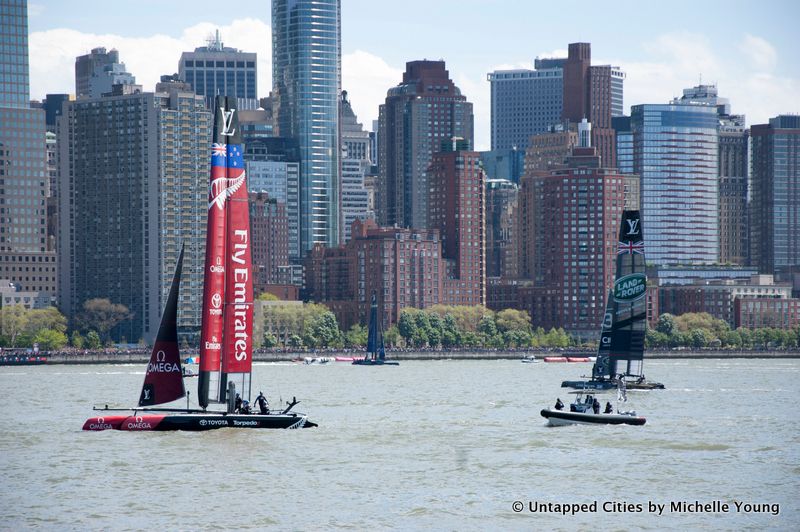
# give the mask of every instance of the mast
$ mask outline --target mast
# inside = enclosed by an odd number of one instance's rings
[[[138,406],[148,406],[166,403],[176,400],[185,396],[185,391],[181,366],[177,334],[177,308],[184,249],[182,245],[167,300],[151,355],[141,392]]]
[[[227,205],[227,231],[225,259],[226,279],[224,305],[223,349],[221,363],[220,402],[226,401],[226,391],[230,383],[234,383],[240,396],[250,398],[251,389],[253,310],[253,287],[248,194],[242,144],[235,98],[228,97],[225,106],[227,117],[227,155],[226,168],[228,196]]]
[[[229,195],[227,172],[227,150],[228,138],[231,134],[229,124],[232,114],[226,107],[226,98],[217,96],[216,101],[212,143],[205,259],[201,334],[200,341],[200,367],[198,383],[198,400],[201,407],[205,409],[210,402],[219,402],[220,393],[225,388],[220,386],[223,322],[223,303],[225,299],[225,268],[227,216],[226,207]]]
[[[645,272],[644,238],[640,214],[639,210],[625,210],[620,227],[617,257],[617,268],[613,292],[613,322],[611,338],[609,373],[612,377],[619,374],[638,376],[642,374],[642,365],[644,348],[646,311],[646,290],[647,280]]]

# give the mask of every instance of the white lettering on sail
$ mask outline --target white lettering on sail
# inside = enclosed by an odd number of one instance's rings
[[[222,129],[220,134],[224,136],[231,136],[235,134],[235,129],[231,129],[233,119],[236,109],[225,110],[222,106],[220,109],[222,113],[223,119]]]
[[[159,362],[153,363],[152,361],[148,366],[148,372],[152,373],[155,372],[161,373],[178,372],[180,373],[181,371],[177,363]]]
[[[234,348],[234,358],[239,362],[247,359],[248,340],[247,329],[248,322],[247,285],[249,278],[249,268],[244,268],[235,268],[233,272],[233,279],[234,283],[233,292],[234,298],[233,302]],[[235,240],[231,257],[231,261],[238,264],[245,265],[245,255],[247,251],[249,237],[247,229],[238,229],[233,231],[232,236]]]
[[[245,264],[243,256],[247,250],[248,236],[248,230],[234,230],[234,236],[240,238],[242,242],[234,243],[234,251],[231,259],[238,264]]]

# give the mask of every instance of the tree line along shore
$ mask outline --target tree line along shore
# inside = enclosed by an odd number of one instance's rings
[[[397,322],[384,332],[386,347],[393,350],[403,349],[412,352],[476,352],[563,349],[581,349],[590,352],[597,348],[597,338],[586,340],[570,334],[561,328],[532,327],[529,312],[513,309],[494,311],[481,306],[449,306],[437,305],[423,310],[412,308],[402,309]],[[53,307],[31,310],[18,305],[0,308],[0,349],[38,349],[43,352],[99,351],[117,344],[125,344],[135,349],[146,349],[144,340],[131,344],[113,335],[114,328],[131,317],[126,307],[102,299],[87,301],[80,312],[70,321]],[[728,323],[707,313],[689,313],[678,316],[662,314],[653,328],[648,328],[645,346],[649,351],[660,350],[671,353],[675,350],[734,352],[780,352],[796,350],[800,345],[800,327],[788,328],[732,329]],[[345,331],[341,330],[334,314],[322,304],[274,304],[260,306],[254,326],[254,346],[269,352],[320,350],[363,350],[368,337],[366,324],[356,324]],[[185,341],[180,346],[185,353],[194,347]]]

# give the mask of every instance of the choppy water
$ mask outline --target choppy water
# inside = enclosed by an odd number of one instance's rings
[[[320,428],[298,431],[219,430],[202,433],[167,433],[81,432],[93,404],[133,404],[139,393],[144,369],[136,366],[55,366],[0,368],[0,528],[69,530],[245,528],[287,530],[417,530],[650,529],[797,530],[800,526],[800,418],[796,397],[800,391],[800,360],[670,361],[647,361],[648,377],[666,383],[667,391],[630,392],[633,406],[649,419],[646,427],[546,427],[538,412],[559,397],[568,402],[560,381],[589,371],[589,364],[524,364],[514,361],[404,361],[400,367],[355,367],[343,362],[321,367],[289,364],[257,364],[254,379],[273,403],[297,394],[300,406]],[[554,512],[530,512],[528,503],[597,503],[597,510],[564,516]],[[729,513],[670,512],[670,502],[729,503]],[[737,512],[733,502],[780,505],[780,514]],[[633,504],[632,512],[603,511],[616,502]],[[648,511],[648,502],[667,505],[662,516]],[[513,502],[522,501],[525,511],[513,512]]]

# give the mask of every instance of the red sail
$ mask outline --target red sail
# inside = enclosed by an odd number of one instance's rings
[[[185,396],[185,391],[179,353],[177,333],[177,307],[180,281],[184,251],[182,246],[179,256],[169,294],[147,370],[139,401],[139,406],[155,405],[170,402]]]
[[[229,196],[227,173],[227,146],[230,133],[230,123],[231,111],[227,109],[225,97],[216,97],[213,137],[211,149],[211,168],[209,192],[202,317],[202,325],[200,341],[200,370],[198,382],[198,402],[204,408],[211,402],[220,402],[220,377],[223,339],[223,304],[225,300],[225,266],[227,223],[227,200]]]
[[[228,105],[231,112],[229,123],[231,132],[227,148],[227,171],[229,196],[227,210],[227,229],[226,276],[222,371],[222,385],[233,382],[244,398],[250,395],[250,377],[252,362],[253,292],[248,193],[241,141],[234,98],[228,98]]]

